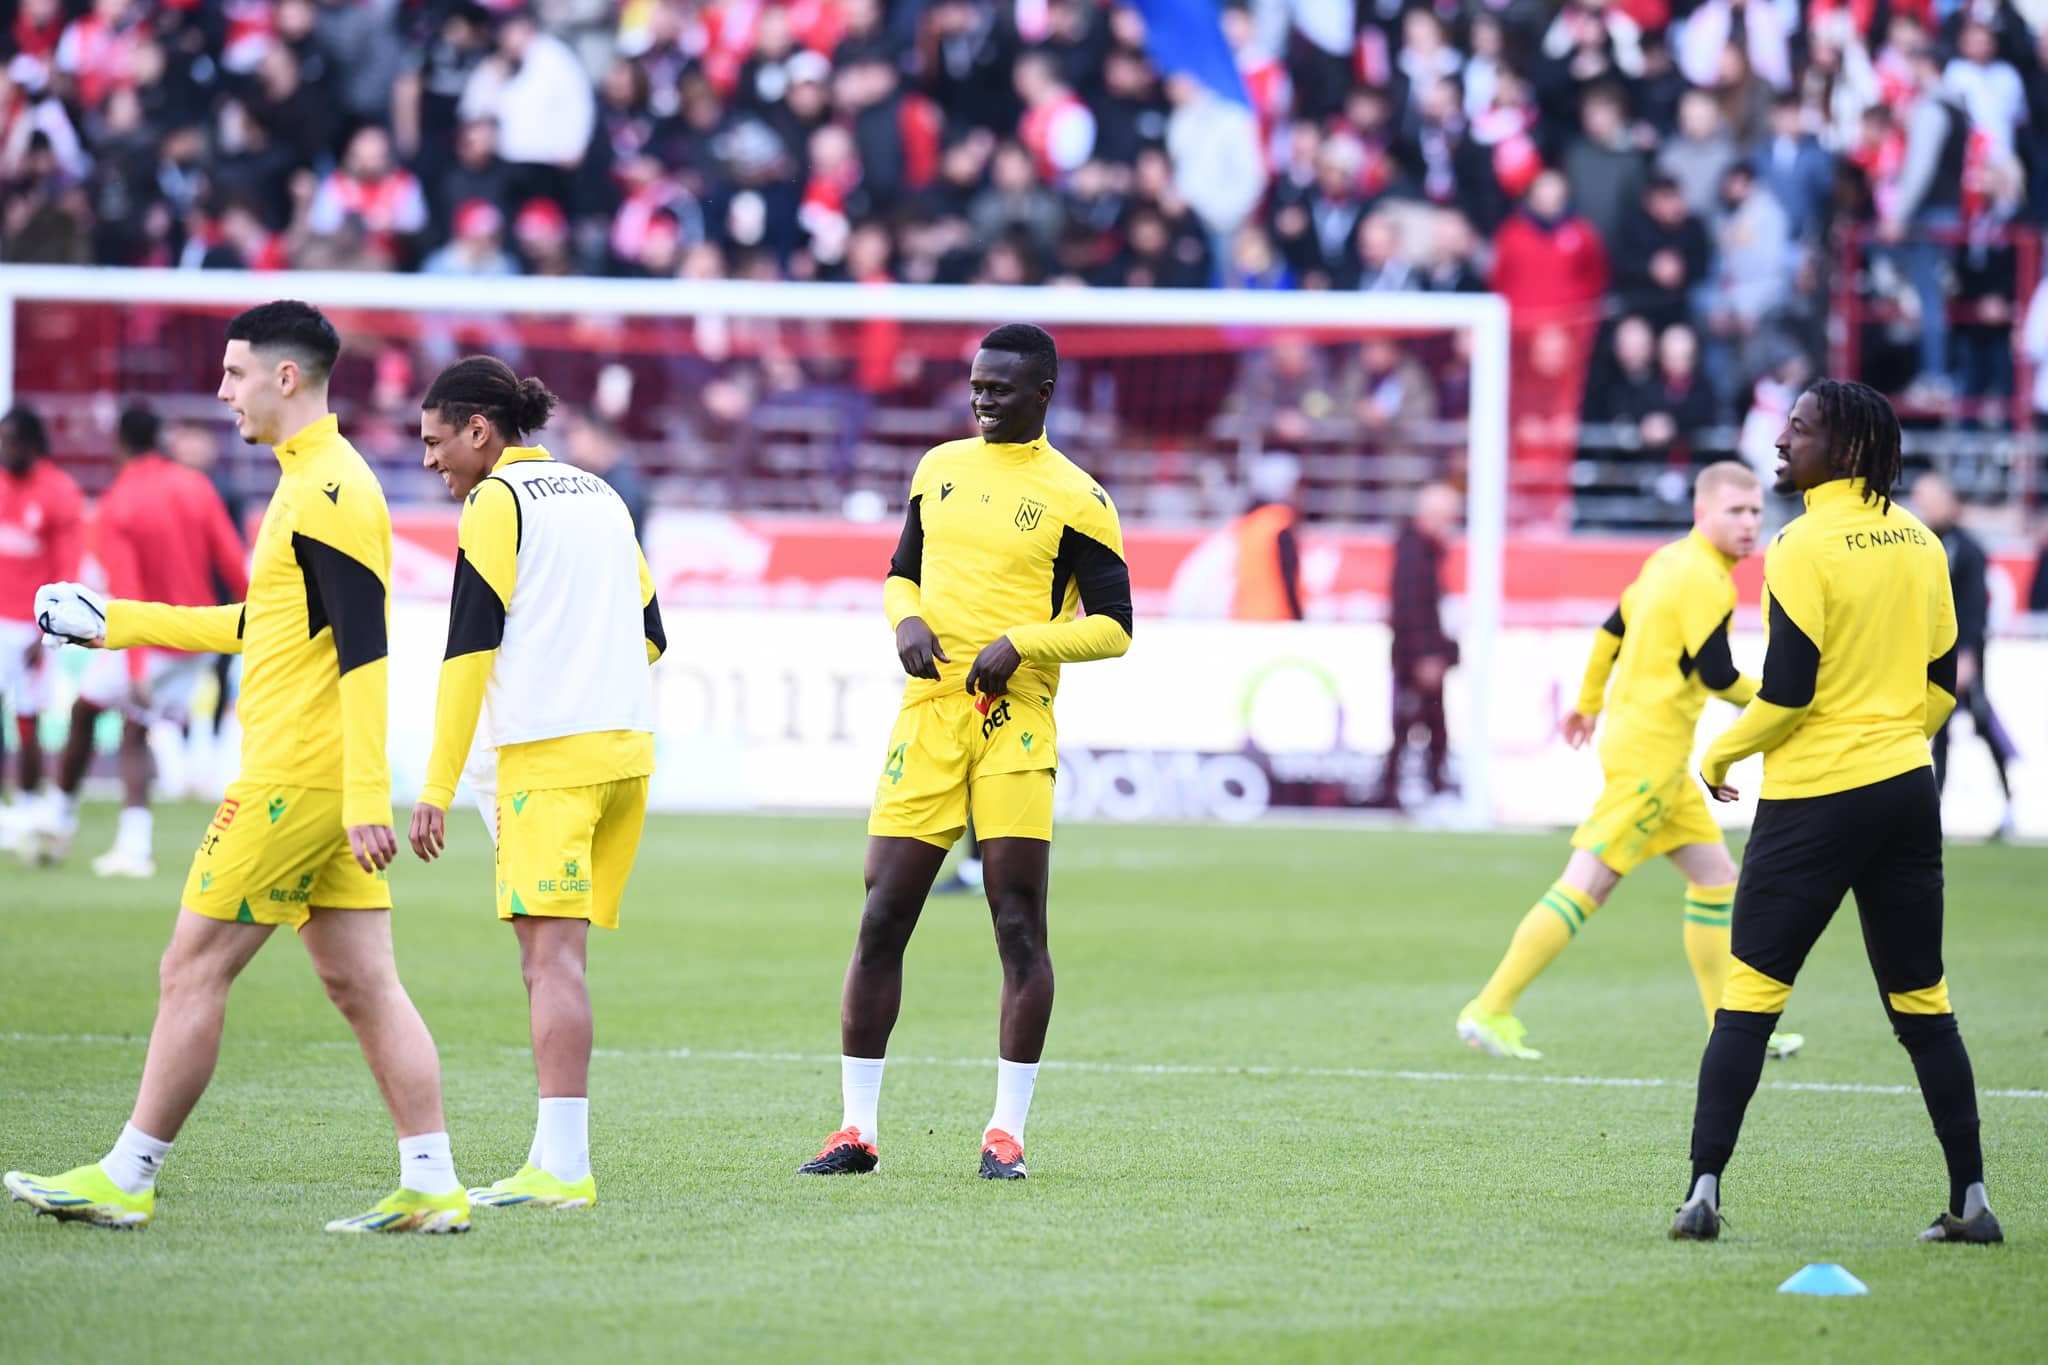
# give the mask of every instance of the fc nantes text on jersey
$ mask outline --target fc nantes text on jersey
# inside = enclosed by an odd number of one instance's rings
[[[1764,753],[1763,799],[1811,798],[1846,791],[1932,765],[1928,742],[1955,706],[1957,626],[1947,560],[1939,539],[1906,509],[1869,495],[1865,481],[1841,478],[1807,491],[1805,514],[1793,520],[1769,547],[1765,565],[1766,662],[1758,695],[1735,723],[1708,748],[1703,775],[1718,784],[1732,764],[1752,753]]]

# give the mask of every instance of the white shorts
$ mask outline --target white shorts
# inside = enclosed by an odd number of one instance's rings
[[[43,633],[31,622],[0,620],[0,699],[15,718],[39,716],[47,704],[51,670],[47,650],[42,647]]]
[[[193,697],[200,683],[211,673],[214,656],[150,649],[145,655],[146,704],[138,704],[129,676],[129,661],[125,651],[96,650],[81,679],[80,696],[90,704],[103,710],[119,710],[127,720],[145,725],[161,721],[181,723],[189,718]]]

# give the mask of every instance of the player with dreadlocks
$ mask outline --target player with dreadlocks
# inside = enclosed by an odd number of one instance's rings
[[[1949,1204],[1921,1237],[1930,1242],[1992,1243],[2003,1239],[1986,1197],[1973,1072],[1950,1005],[1942,961],[1943,874],[1939,803],[1928,742],[1955,706],[1957,626],[1945,554],[1937,537],[1889,497],[1902,467],[1899,423],[1885,398],[1860,383],[1823,380],[1799,397],[1778,440],[1778,490],[1803,492],[1807,509],[1768,548],[1765,567],[1766,655],[1757,696],[1703,757],[1703,780],[1717,800],[1734,800],[1728,768],[1754,752],[1764,754],[1763,787],[1732,910],[1732,969],[1701,1065],[1691,1146],[1692,1182],[1670,1230],[1672,1238],[1709,1240],[1720,1233],[1720,1182],[1764,1063],[1766,1048],[1803,962],[1847,892],[1854,891],[1869,959],[1896,1035],[1911,1059],[1950,1174]]]

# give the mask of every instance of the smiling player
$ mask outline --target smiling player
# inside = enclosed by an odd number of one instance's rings
[[[1011,323],[987,334],[972,361],[969,386],[979,436],[934,447],[913,477],[906,520],[885,586],[885,605],[908,682],[877,785],[865,864],[867,896],[841,999],[843,1121],[803,1173],[862,1173],[877,1167],[876,1120],[886,1045],[900,1005],[903,955],[942,862],[972,815],[981,843],[986,892],[1002,967],[997,1099],[983,1136],[980,1175],[990,1179],[1024,1179],[1023,1132],[1053,1001],[1053,972],[1046,939],[1046,902],[1057,751],[1052,707],[1062,664],[1121,656],[1132,639],[1131,589],[1116,512],[1103,490],[1047,441],[1045,422],[1059,366],[1053,338],[1035,326]]]

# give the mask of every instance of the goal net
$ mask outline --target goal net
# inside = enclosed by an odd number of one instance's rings
[[[1444,557],[1442,621],[1461,649],[1444,694],[1450,762],[1435,772],[1420,709],[1390,795],[1449,821],[1479,825],[1531,818],[1507,793],[1516,746],[1547,746],[1557,691],[1545,652],[1503,633],[1503,567],[1509,516],[1506,308],[1491,296],[956,289],[703,282],[90,271],[0,268],[0,398],[37,407],[64,462],[92,492],[112,477],[112,429],[123,404],[151,404],[191,458],[217,458],[216,480],[258,514],[276,478],[267,452],[241,447],[215,398],[224,320],[251,302],[299,296],[328,310],[345,337],[333,393],[344,431],[381,474],[396,528],[392,757],[402,787],[416,782],[426,749],[457,517],[438,479],[418,468],[418,399],[440,364],[488,350],[546,381],[565,401],[544,439],[558,455],[603,470],[647,501],[640,526],[676,646],[659,671],[662,769],[654,799],[671,808],[865,807],[901,679],[878,615],[881,581],[915,463],[928,446],[969,433],[965,372],[979,336],[996,323],[1028,319],[1052,330],[1062,353],[1050,438],[1110,491],[1123,519],[1138,618],[1136,646],[1123,661],[1070,670],[1061,699],[1061,800],[1069,817],[1226,819],[1366,808],[1385,796],[1396,722],[1388,621],[1394,540],[1426,484],[1457,489],[1463,520]],[[1239,513],[1294,485],[1301,621],[1244,620]],[[1520,595],[1518,623],[1574,613],[1566,577]]]

